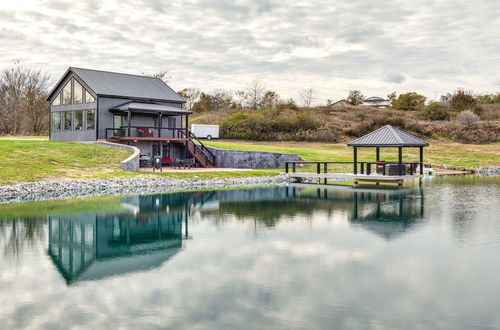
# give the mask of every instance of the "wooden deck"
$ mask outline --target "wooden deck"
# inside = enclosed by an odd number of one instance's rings
[[[321,174],[313,173],[289,173],[289,177],[297,179],[311,179],[320,181],[335,180],[340,179],[349,180],[353,181],[355,186],[361,182],[372,182],[377,185],[382,182],[389,183],[396,183],[401,186],[405,180],[423,179],[423,175],[409,175],[395,176],[375,174],[369,174],[371,175],[364,174],[342,173],[319,173]]]

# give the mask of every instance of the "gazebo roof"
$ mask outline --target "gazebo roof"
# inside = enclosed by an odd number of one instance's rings
[[[390,125],[386,125],[355,140],[348,143],[347,146],[360,147],[420,147],[429,146],[428,143],[416,137],[397,128]]]

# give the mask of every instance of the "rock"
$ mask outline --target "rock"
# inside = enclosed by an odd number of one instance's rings
[[[55,182],[49,181],[31,182],[5,186],[0,186],[0,204],[16,202],[37,201],[47,200],[60,198],[125,194],[140,194],[170,192],[178,190],[190,190],[214,188],[237,187],[244,187],[274,185],[278,184],[282,185],[290,182],[289,176],[285,174],[284,175],[260,177],[233,178],[219,179],[180,179],[149,177],[143,177],[119,179],[95,180],[82,180],[60,181]]]

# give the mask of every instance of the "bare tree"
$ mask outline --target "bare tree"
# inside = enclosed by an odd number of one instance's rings
[[[201,90],[197,88],[186,88],[182,90],[177,93],[182,96],[186,101],[186,109],[191,110],[194,103],[197,102],[200,97],[201,93]]]
[[[312,88],[307,88],[309,89],[304,89],[300,91],[299,95],[303,106],[306,107],[310,107],[316,98],[316,90]]]
[[[156,73],[151,74],[143,73],[144,76],[158,78],[168,84],[171,81],[172,77],[170,73],[168,71],[164,70]]]
[[[263,83],[259,81],[254,81],[244,90],[237,91],[236,94],[240,99],[242,104],[252,109],[258,109],[261,105],[263,96],[265,91],[265,87]]]
[[[29,128],[32,134],[36,135],[40,135],[43,131],[48,130],[49,116],[50,109],[48,104],[46,101],[48,86],[51,78],[46,74],[44,74],[39,70],[29,72],[26,84],[23,106],[23,112],[28,120],[30,126]]]
[[[279,104],[280,102],[280,98],[277,92],[270,90],[268,90],[263,96],[261,104],[263,108],[272,108]]]
[[[2,132],[8,134],[18,134],[21,128],[22,118],[22,108],[26,82],[28,78],[28,72],[21,68],[16,62],[15,66],[9,69],[5,69],[1,74],[0,79],[0,121],[2,124]]]
[[[364,99],[364,95],[358,90],[352,90],[349,92],[349,96],[347,97],[347,101],[353,105],[358,106],[356,105],[360,105],[363,101]]]

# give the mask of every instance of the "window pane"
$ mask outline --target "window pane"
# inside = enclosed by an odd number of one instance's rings
[[[52,102],[52,105],[57,106],[61,104],[61,93],[58,93],[56,97]]]
[[[63,121],[64,120],[63,124],[63,128],[64,130],[68,130],[72,129],[72,116],[71,111],[62,112],[64,113]]]
[[[83,129],[83,111],[75,111],[74,114],[74,128],[75,130],[79,130]]]
[[[59,131],[61,126],[61,116],[60,112],[56,112],[52,114],[52,131]]]
[[[122,126],[121,121],[121,116],[117,115],[115,115],[114,118],[114,128],[116,129],[121,127]]]
[[[78,104],[83,102],[83,88],[79,82],[75,80],[73,80],[74,82],[74,103]]]
[[[71,81],[72,80],[68,81],[68,82],[63,89],[63,104],[71,104]]]
[[[92,110],[88,110],[86,113],[87,118],[86,119],[86,129],[93,129],[95,128],[94,111]]]
[[[85,91],[86,96],[86,100],[85,103],[91,103],[95,102],[95,98],[87,91]]]

